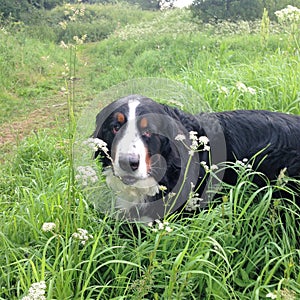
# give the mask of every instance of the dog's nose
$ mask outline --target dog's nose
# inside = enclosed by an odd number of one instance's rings
[[[119,158],[119,164],[122,169],[126,171],[135,171],[138,169],[139,165],[139,155],[137,154],[121,154]]]

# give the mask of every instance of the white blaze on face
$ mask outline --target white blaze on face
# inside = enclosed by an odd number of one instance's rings
[[[124,132],[119,132],[123,135],[118,141],[116,147],[114,166],[114,171],[115,175],[120,177],[128,175],[133,176],[136,178],[141,179],[148,177],[148,169],[146,160],[147,158],[147,151],[138,129],[137,126],[136,109],[140,103],[138,100],[129,100],[128,105],[129,112],[128,113],[128,119],[125,127]],[[139,156],[139,164],[138,169],[134,171],[129,173],[121,168],[119,162],[120,156],[126,157],[133,156]]]

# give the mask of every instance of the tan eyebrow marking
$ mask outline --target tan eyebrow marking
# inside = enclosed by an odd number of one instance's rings
[[[145,117],[143,117],[140,121],[140,126],[143,130],[144,129],[148,127],[148,119]]]
[[[123,123],[125,122],[125,117],[123,113],[118,112],[117,114],[116,112],[116,118],[118,122],[122,124]]]

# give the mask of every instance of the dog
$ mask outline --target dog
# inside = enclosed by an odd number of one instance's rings
[[[140,95],[129,95],[113,102],[104,108],[96,117],[96,128],[93,134],[95,140],[101,141],[101,145],[93,156],[100,160],[105,171],[107,184],[118,193],[115,208],[131,219],[150,220],[161,218],[165,215],[179,210],[188,205],[186,200],[191,198],[191,193],[196,194],[201,206],[206,205],[210,198],[205,196],[208,192],[208,181],[210,168],[224,162],[251,161],[253,170],[265,175],[254,178],[255,184],[262,185],[265,177],[268,181],[276,180],[279,175],[283,173],[290,177],[300,178],[300,116],[262,110],[242,110],[219,112],[200,113],[196,115],[190,114]],[[218,183],[223,182],[234,185],[237,179],[237,175],[232,168],[221,169],[212,184],[218,190]]]

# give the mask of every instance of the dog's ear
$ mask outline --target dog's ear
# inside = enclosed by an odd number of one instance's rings
[[[96,117],[96,128],[93,133],[91,137],[96,138],[102,140],[107,143],[108,150],[109,149],[111,149],[111,144],[110,142],[111,140],[108,123],[108,118],[104,119],[104,115],[102,110]],[[96,150],[93,157],[94,159],[98,159],[102,163],[103,167],[108,167],[111,163],[110,159],[107,156],[101,149],[97,149],[99,150]],[[104,122],[102,121],[105,120]]]

